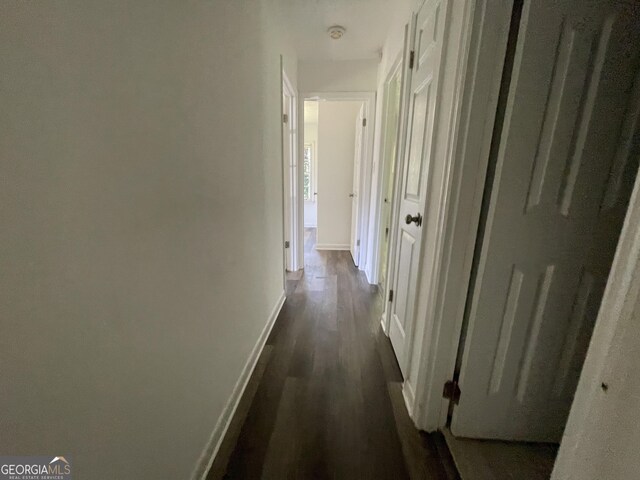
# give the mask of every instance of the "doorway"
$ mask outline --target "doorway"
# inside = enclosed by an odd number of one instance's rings
[[[402,84],[402,53],[401,51],[384,84],[383,93],[383,109],[381,131],[380,191],[378,208],[379,214],[379,220],[377,236],[378,243],[377,248],[377,282],[380,294],[384,293],[388,277],[389,261],[389,252],[391,243],[392,227],[392,218],[396,177],[399,133]]]
[[[640,55],[634,47],[640,40],[640,10],[624,1],[577,2],[515,1],[516,30],[510,50],[508,81],[504,81],[488,172],[484,202],[465,317],[454,380],[460,393],[459,402],[451,404],[449,444],[463,478],[510,478],[510,468],[517,468],[518,478],[548,478],[554,461],[528,460],[540,454],[552,460],[562,435],[601,301],[638,168],[640,95]],[[474,462],[469,460],[480,451],[491,451],[491,459],[479,454]],[[462,438],[483,439],[476,444]]]
[[[304,115],[303,123],[304,127],[302,146],[301,193],[304,203],[304,239],[305,267],[310,253],[329,250],[343,250],[349,252],[355,266],[361,267],[364,257],[362,245],[366,227],[365,219],[369,211],[366,204],[369,193],[372,133],[368,118],[373,107],[373,95],[368,93],[356,94],[335,94],[324,93],[304,95],[303,109]]]
[[[291,272],[298,270],[300,266],[298,260],[299,256],[298,221],[299,216],[298,187],[297,136],[297,110],[296,106],[297,100],[294,89],[285,72],[282,69],[282,158],[283,180],[283,204],[284,270]]]
[[[445,64],[456,56],[445,49],[447,29],[438,27],[449,23],[451,8],[450,2],[430,1],[424,3],[412,20],[408,43],[411,49],[407,65],[405,117],[402,176],[398,183],[397,205],[393,213],[393,254],[389,293],[386,310],[384,315],[387,326],[387,332],[405,380],[404,391],[410,412],[415,397],[410,382],[412,358],[418,351],[413,346],[418,324],[416,320],[420,295],[418,287],[424,263],[423,255],[433,252],[433,248],[425,248],[436,229],[423,228],[423,219],[430,220],[436,217],[427,212],[435,206],[428,200],[435,197],[438,189],[434,174],[442,146],[448,143],[449,130],[440,127],[447,124],[447,108],[441,107],[452,104],[450,84],[441,80]]]

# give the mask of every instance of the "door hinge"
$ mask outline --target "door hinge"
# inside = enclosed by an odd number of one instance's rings
[[[443,390],[443,398],[450,399],[455,405],[459,404],[461,393],[459,386],[457,381],[452,380],[445,382]]]
[[[388,301],[391,302],[393,302],[394,294],[394,292],[391,288],[389,291]]]
[[[413,69],[414,65],[415,57],[415,52],[413,49],[411,52],[410,50],[409,63],[409,69]]]
[[[288,123],[288,114],[284,113],[283,116],[283,123]]]
[[[365,127],[366,127],[367,123],[367,122],[366,118],[363,118],[362,121],[362,126]]]
[[[290,247],[290,241],[285,241],[284,244],[285,249],[291,248]]]
[[[360,246],[360,240],[357,240],[356,245],[356,246]]]

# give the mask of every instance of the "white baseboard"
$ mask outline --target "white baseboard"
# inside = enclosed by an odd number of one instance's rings
[[[407,410],[415,425],[415,420],[413,417],[415,401],[415,395],[412,387],[408,381],[403,382],[403,388],[402,390],[403,396]]]
[[[348,244],[316,244],[315,249],[318,250],[350,250],[350,245]]]
[[[251,352],[229,399],[213,430],[206,447],[202,453],[192,474],[191,480],[204,480],[215,458],[247,385],[274,324],[280,312],[285,300],[285,292],[283,291],[271,312],[267,322]]]
[[[383,333],[384,333],[388,338],[389,334],[387,331],[387,325],[386,316],[386,312],[382,312],[384,313],[381,316],[381,325]]]
[[[364,269],[365,275],[369,284],[372,285],[377,285],[377,278],[376,280],[373,276],[373,273],[368,269],[365,267]]]

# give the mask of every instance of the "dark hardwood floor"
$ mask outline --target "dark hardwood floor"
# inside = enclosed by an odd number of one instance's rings
[[[287,281],[287,298],[207,478],[212,479],[447,479],[458,478],[441,435],[429,435],[416,430],[408,416],[401,393],[402,378],[388,339],[381,330],[379,321],[381,310],[380,297],[354,265],[347,251],[315,251],[315,230],[306,230],[305,235],[305,272],[290,274]]]

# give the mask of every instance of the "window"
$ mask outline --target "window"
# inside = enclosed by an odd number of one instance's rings
[[[314,199],[312,184],[312,162],[313,148],[312,144],[304,144],[303,169],[303,196],[305,201],[313,201]]]

